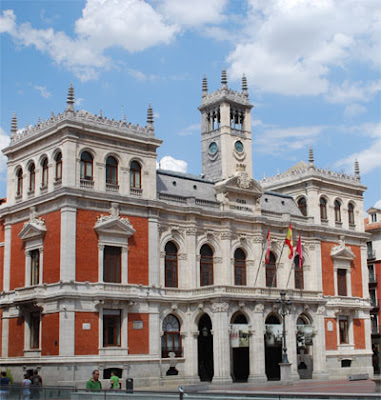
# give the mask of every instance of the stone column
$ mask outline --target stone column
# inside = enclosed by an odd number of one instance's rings
[[[160,261],[159,238],[159,231],[158,220],[156,215],[151,215],[148,220],[148,232],[149,238],[148,243],[149,247],[148,252],[149,250],[149,285],[156,285],[156,286],[160,285]]]
[[[74,356],[75,352],[75,306],[73,302],[67,301],[63,301],[60,305],[59,316],[59,356]],[[82,327],[79,328],[82,329]]]
[[[264,310],[264,304],[256,304],[254,310],[252,326],[253,327],[250,331],[250,355],[249,353],[250,361],[250,374],[248,380],[249,382],[254,383],[267,382],[267,377],[265,371],[265,349],[264,336],[265,328],[263,312]]]
[[[60,271],[60,280],[65,281],[69,281],[71,280],[75,281],[76,277],[76,213],[77,211],[76,207],[70,205],[66,205],[61,208],[61,241],[60,252],[61,256]]]
[[[230,371],[231,367],[230,354],[229,325],[228,316],[229,304],[225,302],[221,303],[212,303],[213,317],[213,346],[214,372],[213,383],[231,383],[232,381]]]
[[[2,353],[1,353],[3,358],[8,357],[9,337],[9,309],[8,308],[4,309],[3,308],[2,323],[2,330],[1,335],[2,333],[1,347]]]
[[[187,253],[188,257],[186,269],[186,274],[183,275],[187,281],[182,283],[182,287],[187,288],[193,288],[197,286],[196,281],[197,283],[197,276],[199,273],[197,266],[198,265],[196,257],[196,237],[197,231],[196,226],[191,226],[186,231],[186,239]]]
[[[230,230],[224,230],[221,234],[222,261],[220,265],[221,270],[217,272],[219,273],[214,272],[214,281],[215,279],[214,285],[233,285],[232,279],[231,268],[231,255],[230,251],[231,245],[231,239],[230,226],[224,228]]]
[[[325,306],[319,306],[316,313],[314,323],[314,333],[312,350],[313,358],[313,379],[329,378],[326,367],[326,362],[325,333],[324,316],[325,310]]]
[[[5,223],[5,236],[4,240],[5,244],[4,249],[4,255],[3,276],[3,290],[6,292],[10,290],[10,274],[11,252],[11,231],[12,227],[9,223]]]
[[[297,369],[297,353],[296,334],[295,307],[292,307],[291,313],[287,314],[285,318],[286,318],[286,328],[287,326],[286,337],[288,359],[291,364],[291,377],[293,381],[300,379]]]

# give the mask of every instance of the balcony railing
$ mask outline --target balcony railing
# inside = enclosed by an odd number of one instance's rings
[[[376,250],[368,250],[367,253],[367,258],[370,259],[374,259],[376,258],[375,251]]]
[[[81,179],[80,182],[80,187],[83,188],[89,189],[93,189],[94,185],[94,181],[93,180],[85,179]]]

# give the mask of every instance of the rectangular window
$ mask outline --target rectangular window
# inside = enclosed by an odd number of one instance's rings
[[[117,310],[105,309],[103,313],[103,347],[114,346],[120,346],[121,326],[121,311]]]
[[[340,344],[347,344],[349,343],[348,334],[348,319],[345,317],[340,317],[339,322],[339,328],[340,340]]]
[[[38,312],[32,312],[30,315],[30,348],[33,349],[38,349],[39,347],[40,326],[40,312],[36,311]]]
[[[372,213],[371,216],[371,222],[377,222],[377,214],[376,213]]]
[[[347,271],[344,269],[338,269],[337,272],[338,291],[338,295],[341,296],[347,296],[347,282],[346,275]]]
[[[373,264],[369,264],[371,265],[368,265],[369,277],[369,282],[374,283],[372,282],[376,282],[376,277],[374,269],[374,265]]]
[[[40,254],[38,249],[30,251],[31,263],[31,285],[37,285],[41,282],[39,282],[40,268]]]
[[[121,247],[105,246],[104,249],[104,261],[103,278],[104,282],[121,283]]]

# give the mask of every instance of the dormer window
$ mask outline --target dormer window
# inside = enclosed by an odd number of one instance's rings
[[[371,216],[371,221],[372,223],[377,222],[377,214],[376,213],[372,213]]]
[[[80,165],[80,178],[83,180],[87,180],[92,181],[93,179],[93,158],[91,154],[86,151],[81,154]]]

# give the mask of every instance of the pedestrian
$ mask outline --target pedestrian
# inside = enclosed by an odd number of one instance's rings
[[[110,390],[112,390],[121,389],[121,385],[120,378],[113,372],[111,372],[110,383]]]
[[[6,378],[6,372],[2,371],[4,372],[1,372],[0,383],[0,398],[1,400],[9,398],[8,397],[10,380],[7,376]]]
[[[86,386],[87,391],[100,391],[102,388],[101,382],[99,380],[99,374],[100,376],[99,370],[94,370],[92,374],[92,378],[91,379],[87,381]]]
[[[28,374],[25,374],[22,383],[22,395],[21,399],[24,400],[30,400],[30,387],[32,382],[31,381]]]
[[[40,396],[40,393],[42,385],[42,379],[40,375],[39,376],[38,371],[37,369],[33,371],[33,374],[30,379],[32,383],[31,388],[31,399],[38,400],[39,400]]]

